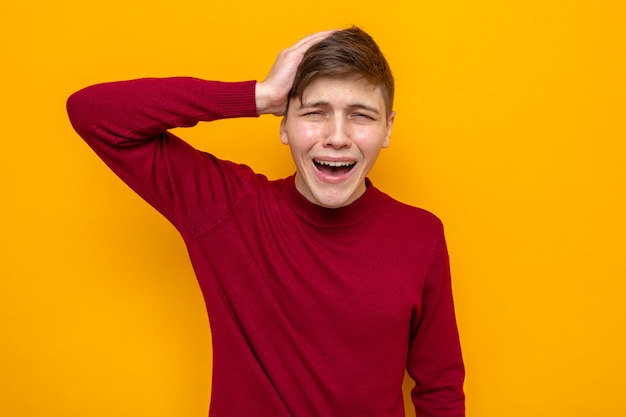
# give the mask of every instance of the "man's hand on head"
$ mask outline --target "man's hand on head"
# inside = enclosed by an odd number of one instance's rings
[[[256,102],[258,114],[272,114],[278,116],[284,115],[288,100],[288,95],[293,83],[298,66],[309,47],[331,35],[336,30],[329,30],[316,33],[308,36],[302,39],[290,47],[283,50],[279,54],[268,74],[264,80],[256,84]]]

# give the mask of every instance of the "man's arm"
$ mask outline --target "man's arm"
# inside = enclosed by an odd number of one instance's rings
[[[465,400],[463,388],[465,373],[455,315],[448,255],[442,226],[431,250],[428,276],[423,288],[421,313],[418,321],[412,325],[410,346],[407,361],[407,371],[416,384],[411,393],[417,417],[465,417]]]
[[[217,215],[227,209],[223,196],[226,189],[238,189],[251,173],[239,171],[239,177],[226,174],[220,161],[196,150],[167,130],[172,128],[193,126],[199,122],[231,117],[256,116],[255,82],[225,83],[189,78],[169,78],[165,79],[143,79],[100,84],[86,88],[72,95],[67,102],[68,115],[76,131],[114,172],[142,197],[180,228],[200,214],[198,210],[205,205]],[[196,190],[210,191],[201,196]]]
[[[232,117],[256,116],[256,104],[254,100],[255,82],[224,83],[188,77],[176,77],[159,79],[149,78],[100,84],[88,87],[75,93],[68,99],[67,108],[70,119],[74,127],[86,140],[107,141],[122,147],[127,142],[134,142],[152,139],[171,128],[193,126],[199,122]]]

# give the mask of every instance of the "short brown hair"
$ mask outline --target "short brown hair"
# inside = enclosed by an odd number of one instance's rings
[[[371,36],[361,29],[355,26],[335,32],[328,37],[310,47],[306,52],[298,68],[289,96],[289,100],[297,97],[301,102],[305,90],[314,80],[324,77],[348,77],[353,76],[362,77],[373,86],[380,87],[385,104],[387,116],[391,113],[393,107],[394,89],[394,79],[390,68],[382,52]]]

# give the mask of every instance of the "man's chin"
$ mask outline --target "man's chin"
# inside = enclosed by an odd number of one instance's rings
[[[323,190],[317,190],[314,193],[314,197],[317,204],[323,207],[333,209],[344,207],[352,203],[356,198],[354,197],[355,193],[351,189],[341,190],[337,190],[336,184],[332,189]],[[331,186],[327,187],[331,189]]]

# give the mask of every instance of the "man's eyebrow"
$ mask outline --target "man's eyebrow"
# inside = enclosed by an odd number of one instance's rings
[[[364,104],[360,103],[356,103],[349,105],[349,107],[354,108],[358,108],[375,113],[375,114],[379,114],[379,112],[378,108]]]
[[[300,102],[300,106],[299,107],[300,109],[307,108],[324,106],[329,105],[329,102],[327,101],[317,101],[315,102],[309,102],[303,103],[305,102]]]
[[[330,104],[328,101],[324,101],[320,100],[321,101],[303,103],[302,101],[300,104],[299,109],[309,108],[320,107],[326,106]],[[381,112],[375,107],[371,106],[361,103],[355,103],[347,105],[350,108],[358,108],[378,114]]]

